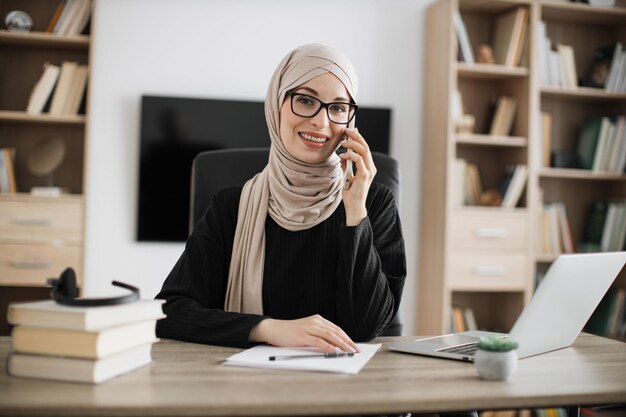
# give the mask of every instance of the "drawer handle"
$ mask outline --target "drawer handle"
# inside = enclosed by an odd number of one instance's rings
[[[51,267],[53,263],[49,262],[44,262],[46,261],[39,262],[31,261],[33,262],[25,261],[17,261],[13,263],[13,266],[18,269],[47,269]]]
[[[507,269],[503,266],[479,266],[473,268],[473,274],[480,276],[502,276],[507,273]]]
[[[41,218],[25,218],[21,219],[13,219],[12,222],[17,225],[24,226],[48,226],[52,224],[52,220],[51,219]]]
[[[508,236],[508,230],[501,228],[476,228],[475,231],[475,235],[480,238],[504,238]]]

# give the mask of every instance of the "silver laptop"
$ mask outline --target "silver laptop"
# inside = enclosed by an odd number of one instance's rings
[[[571,346],[613,282],[626,263],[626,252],[610,252],[606,253],[561,255],[552,264],[531,300],[522,312],[508,335],[482,331],[471,331],[395,343],[389,346],[389,350],[446,358],[472,361],[476,343],[483,336],[494,336],[509,337],[519,343],[518,358],[524,358]]]

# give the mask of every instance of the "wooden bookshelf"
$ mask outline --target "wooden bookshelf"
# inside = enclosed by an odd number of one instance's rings
[[[557,255],[543,252],[538,245],[540,209],[544,203],[561,202],[565,205],[574,241],[581,241],[588,208],[593,202],[626,198],[626,175],[569,168],[544,167],[535,158],[537,150],[543,146],[541,132],[541,111],[550,112],[553,117],[552,151],[574,151],[581,123],[587,118],[626,113],[626,94],[585,87],[567,88],[541,85],[537,52],[539,47],[537,34],[539,22],[544,20],[550,41],[573,46],[578,76],[585,75],[597,46],[619,41],[626,45],[626,3],[619,0],[616,8],[598,8],[587,5],[562,2],[514,0],[439,0],[428,8],[426,20],[425,95],[426,108],[422,154],[422,200],[418,289],[418,334],[439,334],[449,331],[451,306],[469,307],[474,311],[479,328],[508,331],[533,293],[537,274],[545,273]],[[527,56],[518,67],[493,64],[469,64],[457,61],[457,39],[453,17],[458,11],[465,25],[474,51],[482,44],[489,44],[496,19],[500,14],[518,7],[527,8],[529,18]],[[510,210],[494,207],[459,207],[455,195],[459,186],[453,164],[458,157],[478,165],[484,189],[497,187],[506,166],[512,164],[525,164],[528,169],[528,178],[522,198],[517,208]],[[490,104],[497,95],[513,96],[517,101],[517,112],[511,134],[507,136],[489,136]],[[461,93],[464,111],[476,117],[473,133],[456,133],[452,109],[456,89]],[[470,270],[500,275],[498,280],[471,275]],[[626,288],[626,271],[622,271],[614,285]],[[516,271],[512,276],[505,276],[505,271]]]
[[[62,35],[45,32],[60,1],[36,0],[9,0],[0,2],[0,16],[6,16],[11,10],[22,10],[33,18],[33,30],[22,34],[0,29],[0,54],[3,58],[3,68],[0,72],[0,148],[15,148],[15,175],[18,193],[0,193],[0,291],[3,295],[0,299],[0,334],[7,334],[6,312],[7,304],[14,301],[47,298],[50,292],[45,279],[57,276],[68,266],[76,268],[79,285],[82,281],[85,201],[86,183],[87,111],[69,115],[51,115],[46,111],[36,115],[25,113],[31,92],[41,75],[44,62],[60,66],[66,60],[88,66],[91,43],[90,34]],[[34,175],[28,167],[29,157],[40,142],[50,138],[62,141],[65,151],[63,161],[53,175],[53,183],[49,184],[50,178]],[[37,197],[30,194],[31,188],[51,185],[59,187],[65,192],[58,197]],[[88,90],[84,108],[88,109]]]

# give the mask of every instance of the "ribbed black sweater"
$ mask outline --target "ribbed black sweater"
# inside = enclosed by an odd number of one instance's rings
[[[164,311],[168,318],[157,321],[157,336],[199,343],[249,348],[249,334],[252,328],[266,317],[281,319],[296,319],[318,314],[338,325],[355,341],[365,341],[377,336],[386,328],[398,310],[406,273],[405,250],[397,208],[391,192],[386,186],[372,183],[366,203],[368,215],[358,226],[350,227],[345,226],[345,210],[343,204],[324,222],[308,230],[293,232],[282,228],[268,215],[266,223],[266,241],[263,286],[263,302],[264,316],[250,314],[230,313],[223,310],[239,202],[242,188],[236,187],[223,190],[215,195],[205,213],[188,239],[184,252],[165,281],[157,298],[165,299]]]

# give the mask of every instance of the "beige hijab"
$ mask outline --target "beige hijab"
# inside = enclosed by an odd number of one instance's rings
[[[300,46],[285,57],[275,71],[271,80],[265,102],[265,112],[271,140],[268,166],[244,185],[241,195],[225,299],[225,311],[258,314],[263,314],[262,292],[265,242],[265,225],[267,214],[282,227],[291,231],[306,230],[322,222],[331,216],[341,201],[343,181],[339,157],[333,153],[326,161],[315,164],[302,162],[289,154],[280,138],[280,109],[287,91],[299,86],[324,73],[331,72],[343,83],[351,97],[356,101],[357,87],[357,77],[352,65],[343,54],[333,48],[318,44]]]

